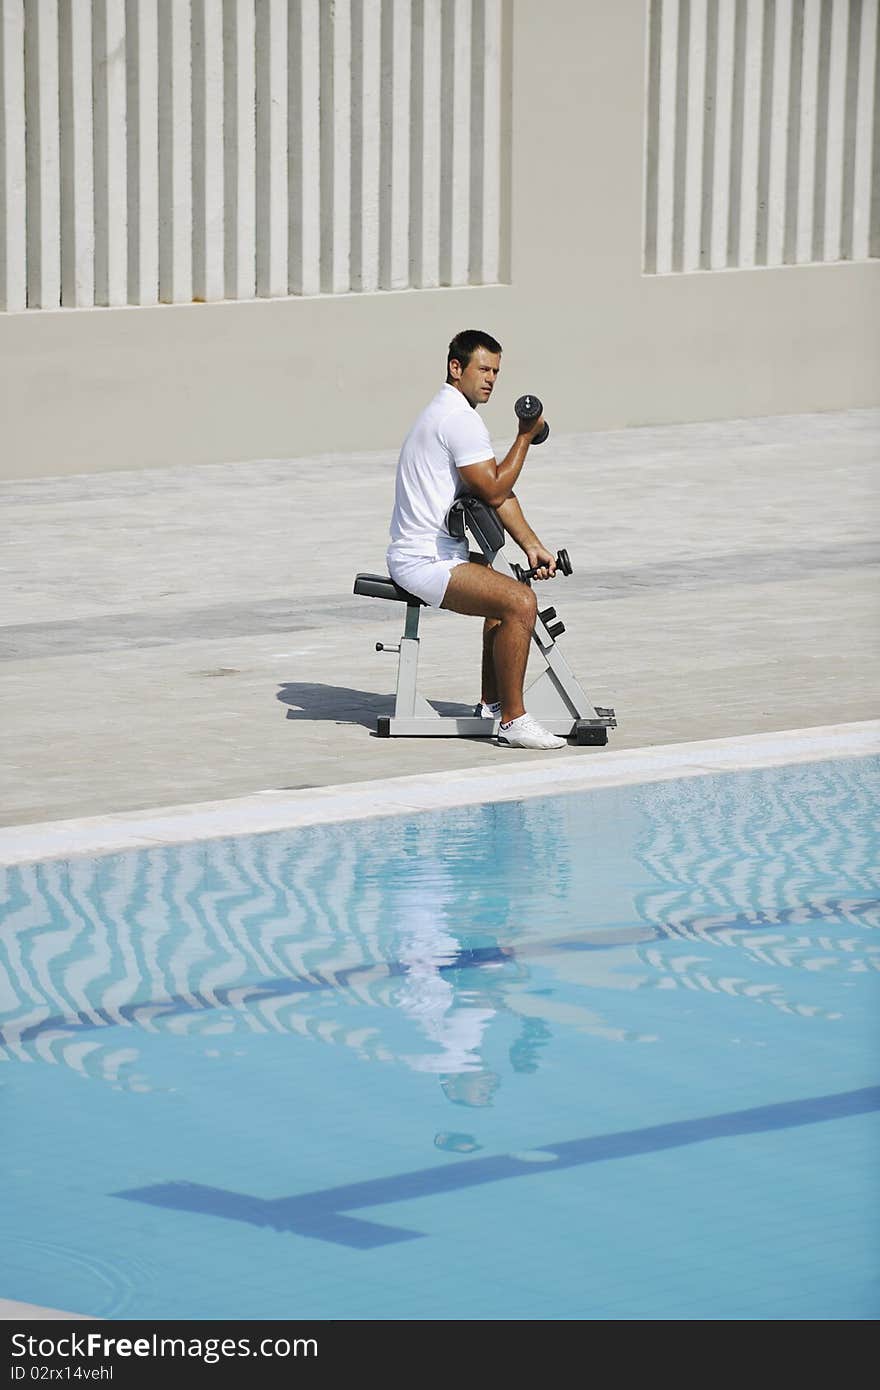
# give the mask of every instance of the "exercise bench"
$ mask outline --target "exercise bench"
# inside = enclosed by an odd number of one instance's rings
[[[354,581],[354,594],[406,603],[405,629],[398,645],[376,644],[376,651],[398,652],[398,672],[394,715],[378,717],[376,731],[379,737],[416,736],[491,737],[497,734],[500,721],[469,714],[442,717],[417,690],[420,609],[426,604],[396,584],[389,576],[359,572]],[[532,638],[542,656],[546,667],[524,692],[527,709],[546,729],[579,745],[607,745],[609,728],[618,726],[614,709],[593,706],[556,646],[556,639],[565,629],[556,618],[556,609],[549,607],[538,614]],[[446,518],[447,529],[454,538],[464,539],[468,530],[479,547],[479,553],[470,552],[471,561],[488,565],[512,578],[517,577],[502,553],[505,532],[493,509],[469,493],[456,500]]]

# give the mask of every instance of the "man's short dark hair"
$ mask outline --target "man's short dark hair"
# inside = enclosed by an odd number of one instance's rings
[[[447,373],[451,360],[457,360],[463,368],[467,367],[474,352],[481,347],[494,354],[499,354],[503,351],[501,345],[493,336],[478,330],[464,330],[456,335],[449,344],[447,363]]]

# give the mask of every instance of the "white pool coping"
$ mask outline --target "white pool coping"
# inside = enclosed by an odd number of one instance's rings
[[[593,750],[572,756],[544,755],[487,771],[486,767],[396,777],[292,791],[269,789],[240,798],[0,828],[0,866],[17,864],[281,831],[319,824],[341,822],[626,785],[832,759],[880,754],[880,720],[627,750]]]

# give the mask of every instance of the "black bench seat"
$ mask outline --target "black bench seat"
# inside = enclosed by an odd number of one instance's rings
[[[383,575],[367,573],[358,573],[355,580],[353,591],[356,595],[370,596],[379,598],[402,601],[412,605],[427,606],[423,601],[396,584],[388,575]]]

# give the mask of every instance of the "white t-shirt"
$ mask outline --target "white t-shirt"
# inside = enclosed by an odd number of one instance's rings
[[[445,527],[445,517],[455,498],[466,491],[457,468],[494,458],[494,451],[486,425],[461,392],[451,385],[445,384],[416,420],[403,443],[398,460],[394,508],[391,520],[389,554],[450,558],[468,549],[466,543],[452,540]]]

